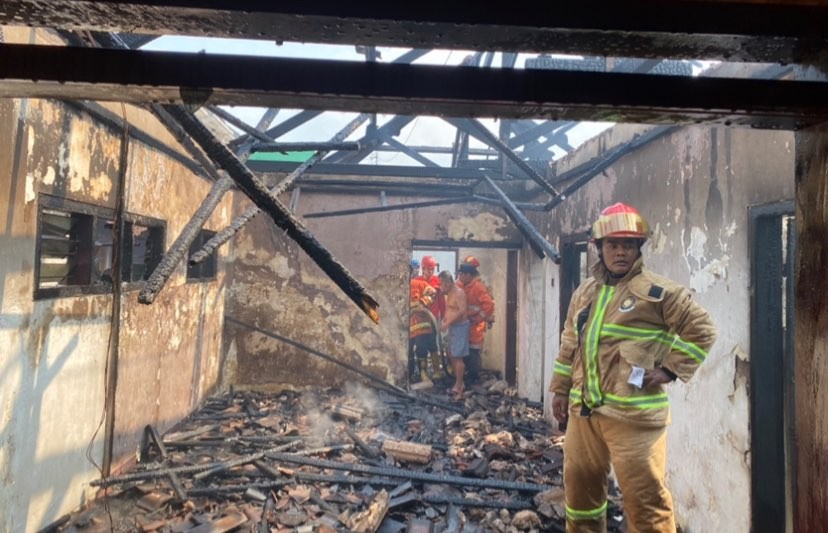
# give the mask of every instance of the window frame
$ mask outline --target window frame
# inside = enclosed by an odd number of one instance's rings
[[[112,284],[103,281],[101,276],[95,272],[94,259],[97,250],[96,241],[100,226],[115,219],[115,211],[110,208],[40,193],[38,197],[37,226],[35,240],[35,252],[33,290],[33,300],[39,300],[112,293]],[[84,284],[65,285],[54,287],[41,287],[41,266],[43,253],[44,210],[58,211],[70,216],[79,215],[91,219],[86,222],[90,227],[90,234],[86,242],[79,241],[79,247],[85,256],[88,270],[88,282]],[[140,225],[149,228],[155,235],[156,241],[160,241],[160,250],[152,256],[156,261],[151,268],[147,267],[147,276],[164,254],[166,235],[166,221],[151,217],[124,212],[124,226]],[[132,272],[132,234],[122,241],[122,279],[128,279]],[[122,291],[130,291],[142,288],[145,280],[122,281],[121,287]],[[128,242],[131,249],[124,250]]]
[[[202,228],[190,246],[187,256],[185,277],[187,283],[205,283],[217,280],[218,266],[217,249],[212,253],[203,261],[196,265],[189,264],[189,257],[202,248],[201,247],[219,232]],[[203,275],[203,270],[209,266],[212,271],[210,275]],[[197,268],[199,270],[197,275],[190,273]]]

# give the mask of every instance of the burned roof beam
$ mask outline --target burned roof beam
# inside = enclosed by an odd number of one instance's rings
[[[446,67],[427,65],[409,65],[154,52],[31,45],[4,44],[0,49],[0,97],[53,97],[135,102],[237,104],[386,113],[427,114],[442,116],[483,116],[513,118],[546,117],[558,119],[671,124],[714,123],[749,125],[753,127],[795,129],[828,119],[828,83],[806,81],[711,78],[619,73]]]
[[[562,191],[560,196],[552,199],[544,206],[544,211],[549,211],[567,199],[574,193],[622,157],[679,128],[674,126],[659,126],[648,131],[623,144],[575,169],[580,175],[576,180]],[[575,176],[567,175],[566,180]],[[562,178],[557,178],[562,182]]]
[[[344,210],[316,212],[304,214],[302,218],[324,218],[364,214],[421,208],[475,202],[479,202],[488,203],[493,202],[499,206],[499,202],[478,196],[472,195],[445,199],[425,201],[382,206],[348,209]]]
[[[415,116],[400,115],[393,117],[381,126],[373,128],[368,128],[365,134],[359,141],[363,146],[358,152],[348,154],[344,153],[338,154],[333,154],[324,160],[327,163],[338,163],[357,164],[370,154],[376,147],[381,145],[385,136],[391,136],[398,135],[402,129],[416,118]]]
[[[360,143],[353,141],[343,141],[339,142],[271,142],[255,144],[251,148],[252,153],[258,152],[271,153],[276,152],[281,153],[311,151],[355,151],[360,149]]]
[[[540,124],[538,124],[510,138],[505,141],[508,146],[513,149],[517,149],[529,142],[538,140],[541,136],[548,136],[548,134],[558,129],[570,129],[575,126],[565,121],[545,121]],[[556,134],[561,133],[556,131]]]
[[[304,2],[263,2],[256,0],[177,2],[174,6],[157,2],[112,0],[5,0],[0,11],[0,24],[29,25],[69,29],[261,39],[269,37],[283,41],[356,44],[382,46],[470,49],[603,55],[608,48],[625,57],[700,58],[726,60],[787,63],[803,62],[828,47],[823,23],[828,19],[828,8],[823,4],[744,2],[695,2],[667,1],[656,4],[645,0],[618,2],[603,0],[584,0],[561,9],[537,9],[532,3],[508,4],[482,9],[476,2],[414,2],[389,6],[372,3]]]
[[[291,131],[322,114],[322,111],[310,110],[303,110],[264,132],[265,137],[272,141]],[[236,147],[244,143],[249,141],[251,136],[249,134],[245,134],[234,139],[229,143],[230,147]],[[270,107],[277,107],[275,106],[267,106]]]
[[[324,179],[304,178],[296,183],[296,187],[301,187],[303,191],[308,191],[312,187],[319,192],[327,189],[339,191],[345,188],[351,193],[358,194],[365,194],[370,190],[384,191],[389,194],[401,194],[401,191],[412,192],[417,196],[471,195],[473,185],[454,185],[431,183],[426,184],[401,181],[375,180],[331,179]]]
[[[332,164],[321,162],[313,167],[312,175],[341,175],[391,177],[410,178],[431,178],[449,180],[475,180],[482,179],[482,171],[472,168],[426,167],[395,165],[340,164],[336,163]],[[294,162],[285,162],[252,160],[248,162],[248,167],[252,170],[263,173],[281,173],[292,172],[301,164]],[[495,175],[494,180],[503,179]]]
[[[438,164],[424,156],[412,147],[409,147],[389,135],[382,135],[381,137],[384,143],[393,148],[395,148],[400,152],[427,167],[439,167]]]
[[[270,191],[222,144],[188,111],[178,106],[168,106],[167,110],[218,165],[225,170],[243,192],[261,209],[268,213],[278,227],[284,230],[358,307],[376,323],[379,318],[377,311],[378,303],[351,275],[313,235],[294,217],[288,211]]]
[[[219,247],[228,241],[261,211],[261,207],[257,204],[246,210],[234,219],[228,227],[219,232],[206,242],[202,248],[190,257],[191,264],[202,262]],[[268,191],[269,196],[276,198],[289,187],[310,168],[324,158],[327,153],[326,151],[317,151],[314,155],[298,166],[277,185]],[[365,114],[360,114],[332,137],[331,142],[341,142],[357,129],[369,116]],[[242,169],[255,179],[248,166]],[[279,204],[280,209],[284,208]],[[256,178],[256,183],[260,183]]]
[[[466,129],[469,133],[488,145],[497,150],[512,162],[531,179],[554,197],[559,194],[552,185],[551,185],[519,156],[494,134],[478,121],[473,119],[449,119],[444,120],[457,127]]]
[[[555,263],[560,263],[560,256],[556,248],[546,240],[543,236],[520,210],[515,205],[512,201],[498,186],[491,178],[484,174],[484,179],[489,188],[495,193],[500,200],[502,207],[510,218],[525,237],[530,246],[540,258],[547,256]]]
[[[206,107],[210,112],[231,125],[243,131],[252,137],[262,142],[268,143],[273,142],[273,139],[269,137],[264,133],[255,128],[251,127],[239,118],[215,105],[210,105]]]

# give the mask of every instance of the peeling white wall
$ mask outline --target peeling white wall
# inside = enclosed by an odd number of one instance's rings
[[[547,264],[552,262],[548,259],[542,260],[528,248],[523,248],[519,262],[517,322],[518,327],[517,336],[517,385],[519,395],[533,401],[541,401],[547,385],[546,376],[552,363],[544,357],[546,353],[546,335],[549,311],[546,296],[546,288],[549,284],[547,278],[548,273]]]
[[[38,207],[38,195],[47,194],[108,208],[114,205],[114,184],[119,166],[120,133],[104,128],[90,118],[49,100],[0,100],[0,132],[7,141],[0,146],[0,364],[0,532],[35,532],[85,503],[98,490],[89,483],[100,476],[104,434],[105,373],[113,296],[104,294],[34,300]],[[115,414],[114,469],[133,458],[144,427],[150,423],[162,432],[188,414],[218,384],[221,314],[210,311],[223,308],[223,269],[220,262],[218,280],[208,283],[185,283],[185,268],[182,264],[152,307],[137,304],[137,290],[126,290],[122,296],[119,378]],[[167,223],[167,245],[173,241],[211,185],[168,158],[132,139],[127,169],[126,208],[129,213],[161,219]],[[228,198],[208,222],[207,228],[219,228],[229,221]],[[145,128],[151,125],[142,111],[127,106],[128,118],[142,119]],[[165,131],[156,123],[150,132],[163,139]]]

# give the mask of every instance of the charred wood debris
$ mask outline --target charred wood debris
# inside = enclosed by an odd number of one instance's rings
[[[101,493],[88,507],[64,518],[43,531],[84,533],[140,531],[166,533],[218,533],[235,531],[256,533],[403,532],[565,532],[565,505],[562,484],[563,436],[543,418],[540,404],[521,399],[506,382],[491,376],[466,391],[462,402],[453,401],[440,389],[402,394],[396,390],[350,383],[346,387],[274,393],[238,391],[212,397],[198,410],[161,437],[151,425],[146,427],[135,465],[127,473],[93,481]],[[607,520],[610,533],[623,530],[620,496],[612,490]]]

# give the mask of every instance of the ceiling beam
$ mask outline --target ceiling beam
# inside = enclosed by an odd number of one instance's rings
[[[0,47],[0,97],[44,97],[120,101],[137,103],[232,104],[403,114],[425,114],[460,117],[481,116],[512,118],[536,118],[670,124],[713,123],[747,125],[759,128],[795,129],[828,119],[828,84],[808,81],[684,77],[592,72],[498,69],[347,62],[239,56],[5,44]]]
[[[828,8],[822,3],[807,5],[784,2],[743,2],[631,1],[585,0],[567,4],[565,9],[541,9],[529,2],[494,4],[481,10],[479,2],[461,1],[455,2],[363,3],[326,1],[308,2],[268,2],[260,0],[225,0],[177,2],[106,0],[5,0],[0,8],[0,24],[31,25],[78,30],[97,30],[161,35],[170,34],[367,45],[604,55],[611,49],[614,55],[628,57],[709,59],[793,63],[810,59],[818,51],[828,48],[824,25],[828,17]]]

